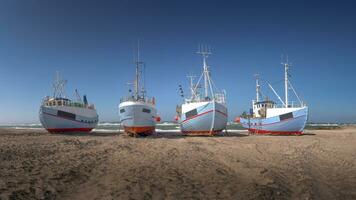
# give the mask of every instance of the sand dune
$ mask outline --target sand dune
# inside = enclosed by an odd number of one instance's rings
[[[53,135],[41,130],[22,130],[0,129],[0,199],[356,199],[356,128],[348,127],[338,130],[307,131],[305,136],[248,136],[242,133],[232,133],[219,137],[184,137],[176,133],[159,133],[155,136],[144,138],[133,138],[109,132],[95,132],[88,136],[83,134],[67,135]]]

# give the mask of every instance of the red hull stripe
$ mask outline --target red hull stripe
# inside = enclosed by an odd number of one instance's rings
[[[64,117],[62,117],[48,113],[44,112],[41,113],[51,116],[54,116],[55,117],[64,119],[76,122],[81,123],[87,124],[89,123],[79,121],[77,120],[72,119]]]
[[[284,122],[289,121],[293,119],[296,119],[304,116],[306,115],[302,115],[294,118],[291,118],[284,120],[276,122],[264,124],[262,124],[262,126],[265,126],[271,125]],[[244,124],[248,125],[248,123],[242,123],[240,124]],[[255,126],[261,126],[261,125],[252,125]],[[249,120],[245,118],[244,118],[242,119]],[[252,122],[251,125],[253,124]]]
[[[249,132],[255,134],[269,134],[284,135],[301,135],[302,133],[302,131],[274,131],[264,130],[252,129],[248,129]]]
[[[197,115],[191,117],[182,121],[182,123],[183,123],[190,120],[198,117],[209,113],[212,112],[213,112],[213,110],[209,110],[209,111],[204,112]],[[227,117],[227,114],[220,111],[219,110],[215,110],[216,112],[221,114]]]
[[[47,128],[46,130],[50,132],[89,132],[94,128]]]

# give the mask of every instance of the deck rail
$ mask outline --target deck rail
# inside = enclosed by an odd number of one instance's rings
[[[120,99],[120,103],[125,102],[142,102],[150,104],[155,105],[155,98],[153,97],[137,98],[136,98],[132,96],[126,96],[128,97],[123,97]]]

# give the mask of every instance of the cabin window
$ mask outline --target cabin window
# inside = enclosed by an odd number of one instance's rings
[[[185,113],[186,118],[190,118],[198,114],[197,111],[197,109],[196,109],[189,111]]]
[[[124,113],[125,111],[125,109],[120,109],[120,113]]]
[[[280,120],[281,121],[286,120],[292,118],[293,118],[293,113],[291,112],[289,113],[287,113],[279,116]]]
[[[57,112],[57,116],[65,118],[74,119],[76,118],[76,115],[71,113],[66,112],[58,110]]]
[[[151,110],[149,109],[144,108],[143,107],[142,112],[148,113],[151,113]]]

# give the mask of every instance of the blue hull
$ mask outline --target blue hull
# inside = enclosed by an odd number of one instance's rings
[[[124,102],[119,105],[119,112],[120,122],[124,128],[125,132],[134,134],[143,135],[150,135],[154,133],[155,132],[156,120],[157,111],[156,110],[153,106],[142,103]],[[147,110],[144,113],[143,110]]]
[[[308,107],[304,107],[290,113],[285,113],[285,114],[267,118],[240,118],[240,122],[244,128],[248,129],[250,133],[259,134],[302,134],[306,124],[308,115]],[[286,114],[290,117],[285,118],[281,116]]]
[[[186,113],[182,113],[180,120],[180,125],[182,133],[186,134],[203,135],[213,135],[226,129],[227,121],[227,110],[225,106],[219,103],[213,102],[208,102],[201,106],[196,108],[196,114],[187,118]]]
[[[39,118],[41,123],[44,128],[50,132],[74,132],[78,131],[82,132],[88,132],[95,128],[97,126],[98,120],[98,115],[95,114],[93,117],[86,117],[79,115],[77,115],[73,114],[73,118],[58,116],[58,112],[61,111],[61,108],[54,108],[43,106],[41,106],[39,114]],[[75,108],[78,110],[84,108]]]

